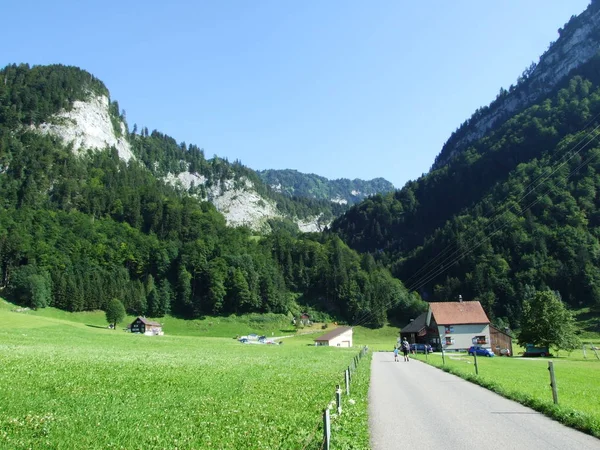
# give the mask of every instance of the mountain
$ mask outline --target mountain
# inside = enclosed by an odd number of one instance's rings
[[[377,261],[390,269],[409,289],[432,301],[445,301],[459,297],[480,301],[495,322],[518,326],[524,299],[530,298],[536,290],[551,289],[558,292],[570,307],[600,308],[600,176],[600,119],[599,2],[593,2],[585,12],[571,20],[529,77],[510,93],[475,114],[445,145],[430,172],[392,193],[374,196],[352,207],[332,224],[331,229],[355,250],[372,254]],[[581,39],[585,39],[579,47],[571,47]]]
[[[316,180],[330,192],[330,197],[321,195],[320,191],[291,187],[292,178],[288,173],[284,180],[283,194],[263,181],[265,172],[259,174],[237,162],[232,163],[222,158],[205,159],[203,151],[194,145],[179,144],[171,137],[155,130],[150,133],[146,127],[138,134],[136,125],[130,134],[116,101],[110,102],[108,89],[91,75],[82,72],[81,77],[88,77],[99,86],[87,96],[80,94],[62,103],[51,114],[48,106],[32,105],[33,116],[27,118],[29,127],[45,135],[56,136],[72,146],[76,153],[85,149],[114,147],[123,161],[138,160],[157,176],[169,183],[215,205],[231,226],[247,226],[258,231],[270,230],[275,222],[285,221],[295,223],[301,232],[320,231],[344,210],[345,198],[349,198],[351,203],[377,192],[387,192],[394,187],[388,182],[379,178],[370,182],[342,180],[329,181],[322,177],[293,172],[296,180],[303,179]]]
[[[393,184],[382,178],[377,178],[367,181],[359,179],[350,180],[345,178],[333,180],[314,174],[306,174],[293,170],[275,170],[271,169],[257,172],[261,179],[274,190],[290,197],[302,197],[318,199],[346,205],[353,205],[370,196],[379,193],[386,193],[394,190]]]
[[[0,70],[0,292],[12,300],[33,308],[52,306],[71,311],[104,309],[113,298],[122,302],[129,314],[159,317],[169,313],[186,318],[256,312],[294,315],[308,311],[315,320],[336,320],[378,327],[385,324],[389,310],[419,312],[424,306],[418,297],[408,294],[400,282],[368,256],[363,258],[334,235],[299,233],[296,223],[305,220],[330,220],[341,205],[318,199],[290,198],[267,187],[253,170],[222,158],[205,159],[203,151],[195,145],[179,144],[166,134],[134,126],[131,132],[104,83],[79,68],[58,65],[33,67],[23,64],[8,66]]]
[[[564,26],[558,30],[560,36],[558,40],[550,44],[548,49],[540,58],[538,64],[532,63],[518,78],[516,85],[511,85],[508,90],[501,88],[497,98],[488,106],[479,109],[453,133],[443,147],[432,168],[438,168],[444,165],[454,156],[465,150],[469,144],[482,137],[493,128],[499,126],[513,115],[538,102],[553,91],[569,73],[594,57],[600,47],[600,3],[594,0],[585,11],[578,16],[573,15]]]

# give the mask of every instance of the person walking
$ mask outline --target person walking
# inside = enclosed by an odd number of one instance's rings
[[[398,355],[399,357],[399,351],[397,347],[395,347],[393,352],[394,354],[394,361],[397,362],[399,361]]]
[[[404,361],[407,362],[409,361],[410,345],[405,337],[402,342],[401,346],[404,357]]]

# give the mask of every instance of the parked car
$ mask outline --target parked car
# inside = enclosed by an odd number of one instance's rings
[[[523,351],[523,356],[530,357],[538,357],[536,356],[543,357],[548,356],[550,355],[548,347],[537,347],[532,344],[526,344],[526,347],[524,353]]]
[[[244,337],[242,338],[241,339],[240,337],[239,342],[243,343],[247,343],[249,342],[248,338]]]
[[[495,356],[492,350],[491,349],[478,346],[471,346],[468,350],[468,354],[472,356],[475,355],[480,356],[493,357]]]
[[[428,344],[416,343],[415,344],[411,344],[411,352],[420,353],[429,353],[433,352],[432,346]]]

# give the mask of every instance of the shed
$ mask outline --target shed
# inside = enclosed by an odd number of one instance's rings
[[[353,332],[353,328],[348,326],[341,326],[320,337],[315,340],[315,345],[320,346],[350,347],[352,347]]]
[[[400,338],[406,338],[409,343],[420,343],[431,344],[429,337],[432,333],[433,329],[428,332],[428,328],[426,322],[427,317],[427,313],[425,312],[412,321],[407,325],[401,329]]]
[[[129,328],[132,333],[139,333],[147,335],[163,335],[162,325],[157,322],[151,321],[142,316],[139,316],[130,324]]]
[[[503,356],[506,355],[506,352],[502,353],[501,351],[505,349],[509,351],[508,355],[513,356],[512,340],[512,336],[507,331],[503,331],[497,328],[490,324],[490,336],[491,348],[494,353],[499,356]]]

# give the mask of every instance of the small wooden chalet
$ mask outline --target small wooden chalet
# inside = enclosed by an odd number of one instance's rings
[[[436,350],[439,345],[439,339],[435,339],[436,334],[436,330],[428,326],[426,322],[428,313],[426,312],[410,322],[407,326],[403,327],[400,333],[400,341],[404,338],[406,338],[408,342],[412,344],[416,343],[429,344]]]
[[[491,348],[494,353],[498,356],[503,356],[507,354],[506,352],[502,352],[502,350],[508,350],[508,356],[513,356],[512,337],[509,333],[507,328],[503,331],[497,328],[490,324],[490,336]]]
[[[162,324],[146,319],[145,317],[139,316],[130,324],[129,328],[132,333],[139,333],[147,335],[163,335]]]
[[[352,347],[353,331],[352,327],[345,326],[341,326],[328,333],[314,340],[315,341],[315,345],[320,346],[349,347]]]
[[[456,302],[430,302],[426,320],[427,330],[427,337],[432,346],[438,343],[447,351],[457,350],[466,350],[472,345],[478,345],[485,348],[492,348],[490,333],[490,322],[479,301],[460,301]]]

